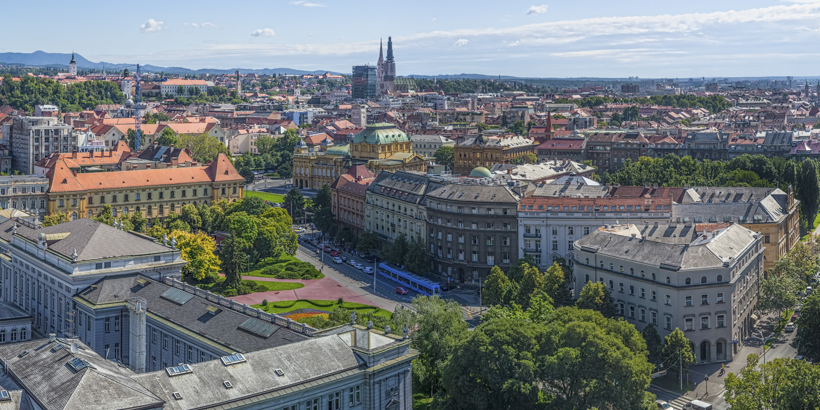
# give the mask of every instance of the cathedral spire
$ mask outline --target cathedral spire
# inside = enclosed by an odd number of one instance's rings
[[[379,54],[378,63],[381,64],[383,63],[383,43],[381,38],[380,40],[380,50]]]
[[[392,42],[392,37],[388,37],[388,42],[387,57],[387,61],[393,61],[394,59],[393,55]]]

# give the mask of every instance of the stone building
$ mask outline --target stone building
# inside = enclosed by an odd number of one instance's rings
[[[377,174],[383,171],[413,171],[426,172],[427,164],[423,157],[413,152],[411,142],[407,135],[392,124],[384,123],[370,124],[353,137],[350,142],[337,145],[329,138],[324,139],[320,145],[311,147],[303,141],[295,147],[293,158],[293,174],[294,184],[300,188],[319,189],[325,184],[330,185],[351,167],[357,165],[363,165],[372,173]]]
[[[185,167],[162,169],[147,169],[117,172],[73,173],[65,161],[59,161],[47,175],[49,180],[48,201],[48,214],[61,212],[66,214],[68,220],[90,217],[97,214],[107,205],[111,205],[114,216],[118,218],[125,216],[132,212],[140,212],[148,218],[167,216],[171,212],[181,212],[182,206],[189,204],[197,206],[210,204],[223,199],[232,202],[243,198],[245,181],[224,154],[219,154],[211,164],[203,167]]]
[[[599,229],[574,243],[573,279],[576,289],[582,289],[587,282],[601,282],[609,289],[616,303],[618,314],[641,330],[649,323],[656,327],[662,339],[677,328],[682,330],[691,342],[698,363],[729,362],[739,350],[745,338],[751,335],[755,321],[760,281],[763,277],[763,236],[737,224],[695,224],[691,223],[639,227],[635,225],[611,225]]]
[[[47,213],[47,193],[49,186],[49,180],[43,177],[11,176],[0,176],[0,209],[15,209],[24,211],[32,214],[42,219]]]
[[[34,173],[34,163],[54,152],[69,153],[78,147],[77,138],[71,132],[71,127],[63,123],[56,117],[14,117],[11,126],[11,152],[13,160],[13,167],[24,174],[30,175]]]
[[[351,230],[352,234],[357,237],[365,230],[365,208],[367,187],[374,181],[375,175],[371,173],[362,165],[358,165],[349,169],[346,173],[338,178],[330,187],[332,199],[332,212],[338,224],[340,230],[346,227]]]
[[[492,267],[497,265],[503,270],[508,270],[517,259],[517,250],[519,246],[516,229],[516,209],[527,188],[527,183],[501,182],[486,177],[479,179],[461,179],[430,190],[427,194],[427,241],[434,271],[457,283],[478,282],[480,278],[487,278]]]
[[[489,137],[483,134],[476,137],[468,138],[454,147],[454,174],[468,175],[473,169],[480,167],[490,168],[496,163],[508,163],[530,153],[535,154],[536,144],[528,138],[520,136],[509,136]]]
[[[420,173],[404,172],[383,172],[377,176],[375,180],[367,189],[365,211],[365,230],[375,232],[387,241],[392,242],[401,235],[409,241],[414,240],[425,242],[427,230],[427,218],[426,195],[433,190],[441,187],[442,182],[436,182],[426,175]]]

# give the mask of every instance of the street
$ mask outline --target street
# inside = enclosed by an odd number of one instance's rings
[[[411,307],[412,299],[419,294],[408,288],[408,295],[400,295],[395,292],[395,288],[402,285],[391,281],[377,274],[370,275],[345,263],[338,264],[333,262],[333,258],[324,252],[316,253],[316,247],[306,240],[314,236],[318,231],[308,231],[300,234],[299,251],[296,256],[300,259],[308,261],[312,260],[318,262],[324,261],[323,273],[352,288],[356,288],[368,293],[393,307],[401,305]],[[453,300],[461,304],[465,319],[473,326],[478,324],[478,316],[479,310],[476,302],[470,303],[473,291],[452,290],[447,292],[442,292],[442,299]],[[363,259],[348,252],[342,251],[342,256],[360,263],[364,266],[373,266],[375,271],[375,264],[367,262]],[[376,284],[374,293],[374,279]]]

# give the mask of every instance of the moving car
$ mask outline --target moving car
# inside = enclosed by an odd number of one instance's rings
[[[337,257],[334,257],[333,259],[334,263],[339,264],[343,263],[342,262],[341,258]]]
[[[368,266],[363,269],[363,272],[367,274],[371,274],[371,276],[374,272],[374,271],[373,267]]]
[[[363,270],[363,265],[357,262],[356,262],[354,266],[355,268],[359,270]]]
[[[788,322],[785,328],[785,332],[787,332],[789,333],[794,331],[795,330],[795,326],[793,322]]]
[[[307,231],[303,228],[295,228],[294,231],[296,233],[303,233]]]
[[[672,409],[672,408],[666,401],[660,400],[656,400],[655,402],[657,406],[658,409],[662,409],[664,410],[668,409]]]
[[[401,287],[396,287],[395,290],[396,293],[402,295],[407,295],[408,293],[408,292],[405,288]]]

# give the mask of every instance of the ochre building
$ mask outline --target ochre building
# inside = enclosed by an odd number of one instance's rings
[[[66,214],[69,220],[97,215],[105,205],[111,205],[115,217],[120,218],[134,212],[140,212],[147,217],[166,217],[172,212],[180,213],[183,205],[190,204],[198,206],[225,199],[232,202],[243,198],[245,181],[224,153],[220,155],[208,166],[90,173],[74,173],[65,161],[61,160],[48,172],[49,184],[47,209],[49,214],[61,212]]]
[[[393,124],[385,123],[371,124],[354,136],[350,142],[337,145],[328,139],[323,140],[319,145],[310,146],[302,140],[294,149],[293,176],[294,184],[301,188],[319,189],[325,184],[330,185],[351,167],[357,165],[363,165],[375,175],[383,171],[415,171],[426,172],[426,163],[423,157],[413,152],[411,139]]]
[[[508,163],[529,153],[535,154],[537,145],[530,139],[522,136],[511,136],[489,137],[483,134],[473,138],[469,138],[454,147],[454,160],[455,164],[453,172],[457,174],[467,175],[474,169],[478,167],[490,168],[497,163]]]

